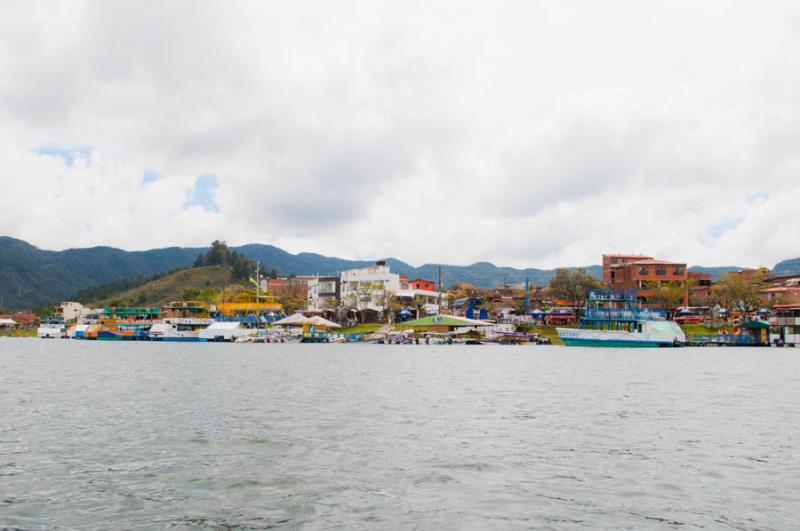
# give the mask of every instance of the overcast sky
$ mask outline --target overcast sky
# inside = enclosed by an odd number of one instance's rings
[[[488,261],[501,265],[550,267],[599,263],[602,252],[635,252],[702,265],[770,266],[800,253],[800,2],[668,1],[377,2],[189,2],[91,2],[4,2],[0,8],[0,232],[51,250],[107,244],[131,250],[177,245],[204,245],[217,238],[233,244],[272,243],[292,252],[311,251],[349,258],[397,257],[413,264]]]

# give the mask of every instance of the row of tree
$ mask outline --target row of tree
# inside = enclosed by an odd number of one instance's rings
[[[711,288],[709,303],[746,315],[756,312],[763,302],[759,291],[764,288],[769,272],[765,270],[756,270],[751,272],[743,273],[734,272],[726,274]],[[589,290],[603,287],[601,283],[583,269],[558,269],[550,281],[550,289],[553,298],[571,301],[578,307],[586,300]],[[648,301],[662,308],[675,308],[681,305],[693,286],[693,282],[689,280],[685,282],[658,282],[645,287],[653,292]]]

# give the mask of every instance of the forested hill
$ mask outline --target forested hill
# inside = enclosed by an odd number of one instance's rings
[[[0,236],[0,309],[33,308],[65,300],[86,288],[134,278],[147,278],[193,265],[198,255],[206,252],[208,248],[186,248],[174,247],[144,251],[127,251],[110,247],[98,247],[60,251],[42,250],[21,240]],[[267,271],[275,269],[282,274],[336,274],[342,270],[371,265],[375,260],[360,261],[329,257],[314,253],[293,254],[271,245],[249,244],[230,248],[253,260],[258,260]],[[546,284],[555,271],[546,269],[499,267],[487,262],[480,262],[466,266],[442,265],[442,277],[445,287],[457,282],[467,282],[480,287],[489,287],[509,283],[521,283],[527,278],[534,284]],[[416,267],[397,259],[387,258],[387,262],[395,273],[437,280],[438,264],[428,264]],[[800,272],[800,259],[782,262],[776,266],[776,273]],[[600,266],[590,266],[586,270],[595,277],[600,278]],[[728,267],[706,268],[714,271],[715,276]]]
[[[42,250],[21,240],[0,236],[0,309],[33,308],[58,302],[71,297],[81,290],[114,282],[139,278],[144,279],[171,271],[192,266],[199,254],[206,252],[208,248],[170,248],[131,252],[109,247],[98,247],[60,251]],[[272,245],[250,244],[230,249],[241,253],[251,260],[259,260],[266,270],[274,269],[283,274],[336,274],[342,270],[374,264],[374,260],[360,261],[329,257],[313,253],[292,254]],[[527,277],[535,284],[545,284],[555,271],[550,270],[498,267],[490,263],[482,262],[467,266],[442,265],[442,281],[446,286],[458,282],[466,282],[482,287],[521,282]],[[431,264],[415,267],[397,259],[387,258],[387,262],[394,272],[436,280],[439,265]],[[600,277],[600,266],[587,268],[591,274]]]

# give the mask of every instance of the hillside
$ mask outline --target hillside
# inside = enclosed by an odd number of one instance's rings
[[[221,288],[235,282],[231,273],[227,268],[220,266],[207,266],[197,268],[185,269],[174,272],[125,291],[120,292],[106,298],[87,302],[92,306],[107,306],[115,304],[141,306],[159,306],[171,301],[183,299],[183,291],[190,289]]]
[[[800,258],[794,258],[796,259],[785,260],[780,262],[775,266],[773,270],[773,274],[777,276],[784,276],[800,274]]]
[[[79,291],[96,286],[140,277],[144,279],[173,270],[191,266],[198,254],[205,252],[208,248],[169,248],[130,252],[110,247],[98,247],[60,251],[41,250],[23,241],[8,237],[0,237],[0,309],[34,308],[72,298]],[[275,269],[284,274],[336,274],[342,270],[374,264],[374,260],[349,260],[312,253],[293,254],[271,245],[251,244],[230,248],[253,260],[259,260],[267,270]],[[464,266],[442,264],[442,279],[445,287],[461,281],[481,287],[495,286],[504,283],[521,283],[528,277],[533,284],[544,285],[553,276],[554,270],[529,268],[523,269],[496,266],[486,261]],[[392,271],[410,276],[437,279],[439,264],[427,264],[416,267],[395,258],[385,258]],[[800,273],[800,259],[783,261],[775,267],[776,274]],[[689,269],[711,272],[716,278],[723,272],[738,267],[726,266],[705,268],[697,266]],[[587,266],[587,272],[600,279],[600,265]]]
[[[31,308],[58,302],[84,288],[138,276],[148,277],[174,269],[190,266],[200,250],[175,247],[148,251],[129,252],[109,247],[99,247],[58,251],[41,250],[23,241],[7,237],[0,237],[0,307],[12,309]]]
[[[208,248],[169,248],[131,252],[109,247],[99,247],[58,251],[42,250],[21,240],[0,236],[0,309],[34,308],[72,298],[79,291],[117,281],[125,281],[138,277],[147,278],[173,270],[191,266],[198,255]],[[283,274],[336,274],[342,270],[371,265],[375,260],[350,260],[309,253],[292,254],[272,245],[250,244],[230,249],[246,254],[248,258],[259,261],[269,270],[276,269]],[[555,271],[551,270],[508,268],[483,262],[465,266],[442,265],[442,276],[445,286],[458,282],[468,282],[480,287],[489,287],[501,284],[505,281],[511,283],[522,282],[527,276],[535,284],[545,284]],[[414,277],[437,278],[438,265],[430,263],[416,268],[395,258],[387,258],[393,271]],[[600,266],[592,266],[587,270],[599,277]]]

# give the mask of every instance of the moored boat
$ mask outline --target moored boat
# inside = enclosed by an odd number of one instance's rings
[[[619,347],[667,347],[680,346],[686,342],[686,335],[675,322],[666,320],[665,312],[643,308],[635,293],[617,290],[591,290],[587,299],[586,306],[579,328],[556,328],[558,335],[566,346]]]
[[[66,329],[63,321],[42,321],[37,329],[37,336],[40,338],[61,338],[66,337]]]

